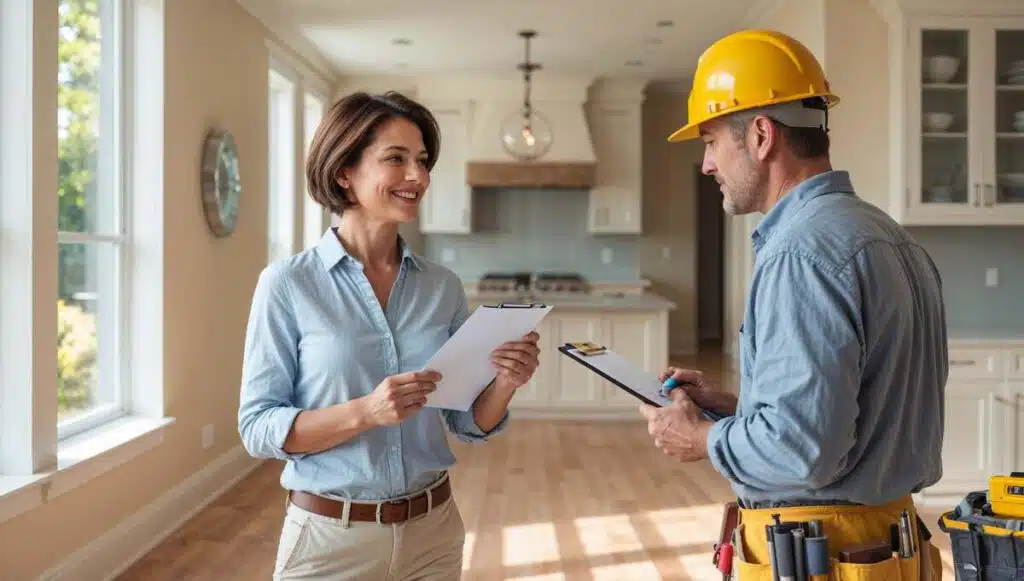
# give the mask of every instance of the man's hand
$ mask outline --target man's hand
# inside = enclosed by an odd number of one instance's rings
[[[648,430],[654,441],[655,445],[667,455],[685,462],[700,460],[708,457],[707,450],[707,434],[713,423],[702,418],[700,408],[680,389],[673,389],[670,393],[674,405],[660,408],[640,403],[640,412],[648,421]]]
[[[669,377],[675,378],[679,383],[678,389],[682,389],[691,400],[703,409],[727,415],[735,415],[737,407],[737,398],[732,394],[723,391],[706,379],[702,371],[674,367],[670,367],[659,376],[659,381],[663,382]]]
[[[539,363],[538,333],[534,331],[526,335],[519,340],[506,343],[500,346],[492,352],[492,362],[498,371],[494,386],[501,391],[513,391],[525,384],[531,379]]]

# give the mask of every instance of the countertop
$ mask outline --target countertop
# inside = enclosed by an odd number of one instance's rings
[[[533,302],[546,304],[554,307],[553,312],[580,311],[658,311],[673,310],[677,307],[675,303],[657,294],[644,292],[636,294],[607,295],[599,294],[576,296],[556,295],[541,295],[529,296],[524,299],[516,296],[500,296],[492,294],[466,294],[471,307],[483,304],[496,304],[502,302]]]

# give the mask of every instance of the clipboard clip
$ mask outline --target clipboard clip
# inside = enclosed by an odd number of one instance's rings
[[[544,308],[547,306],[542,303],[512,303],[502,302],[495,305],[487,305],[493,308],[522,308],[526,309],[533,308]]]
[[[580,355],[585,357],[604,353],[607,351],[606,347],[590,342],[578,342],[574,343],[567,343],[566,345],[577,350]]]

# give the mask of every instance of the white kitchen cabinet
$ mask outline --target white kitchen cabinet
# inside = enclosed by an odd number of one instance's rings
[[[588,218],[588,232],[595,234],[642,234],[642,108],[640,102],[609,102],[593,101],[587,106],[588,120],[597,161],[595,183],[590,192]]]
[[[557,351],[557,347],[569,342],[589,341],[605,345],[652,373],[658,373],[668,365],[668,311],[642,311],[638,312],[593,310],[557,312],[549,314],[538,329],[540,336],[540,365],[531,383],[519,390],[511,404],[516,416],[522,418],[578,419],[637,419],[637,400],[577,363]]]
[[[425,103],[437,120],[441,137],[441,145],[438,159],[431,173],[431,183],[420,206],[419,227],[421,232],[427,234],[445,233],[450,234],[467,234],[472,232],[472,190],[466,179],[466,161],[468,154],[470,134],[471,109],[469,101],[461,102],[431,102]]]
[[[979,14],[977,10],[960,14],[897,13],[890,17],[893,64],[890,70],[893,116],[890,212],[899,222],[910,225],[1024,225],[1024,3],[1020,3],[1019,16]]]
[[[952,507],[969,492],[988,489],[989,477],[1021,470],[1024,464],[1024,379],[1016,366],[1023,349],[1019,345],[973,343],[969,344],[955,344],[950,347],[950,371],[946,389],[946,413],[942,453],[943,475],[940,481],[920,493],[917,500],[923,504]]]

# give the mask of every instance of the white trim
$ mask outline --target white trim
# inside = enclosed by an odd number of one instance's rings
[[[340,77],[339,71],[329,59],[310,41],[292,27],[286,24],[289,19],[271,4],[263,0],[236,0],[243,9],[262,23],[264,27],[281,41],[284,45],[309,62],[317,76],[325,80],[334,80]]]
[[[113,528],[41,575],[35,581],[112,581],[173,533],[190,519],[261,465],[262,461],[251,459],[242,446],[236,446],[151,503],[119,523]]]
[[[126,240],[125,236],[120,234],[104,234],[85,232],[60,231],[58,234],[58,244],[65,244],[105,243],[121,244]]]
[[[130,392],[125,394],[127,407],[135,414],[154,419],[164,416],[164,250],[165,243],[164,188],[165,56],[164,52],[165,0],[133,0],[131,48],[125,52],[133,62],[126,79],[134,93],[126,113],[127,135],[126,183],[131,184],[132,200],[126,234],[129,240],[123,266],[134,275],[125,290],[127,323],[124,328],[126,344],[129,354],[125,361]]]
[[[25,2],[21,0],[0,0],[0,132],[0,235],[0,261],[3,279],[0,290],[0,388],[3,392],[0,414],[0,472],[9,476],[26,476],[52,469],[56,463],[56,346],[55,319],[57,228],[57,188],[57,143],[56,120],[57,62],[58,10],[56,2]]]

